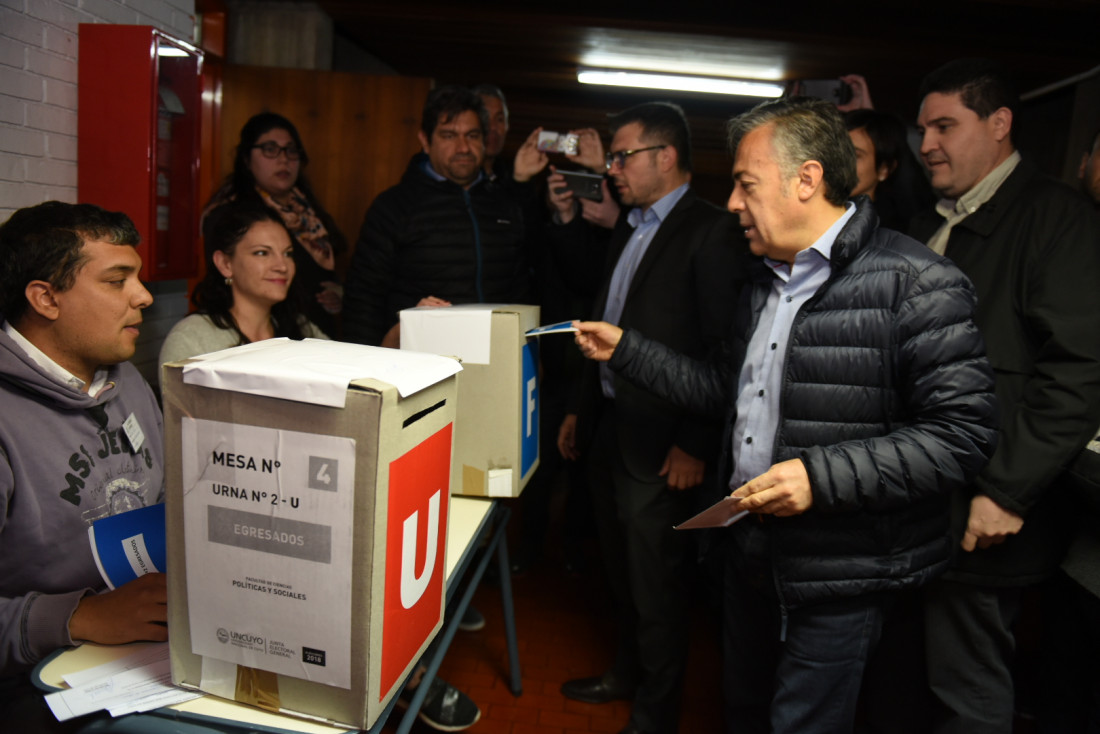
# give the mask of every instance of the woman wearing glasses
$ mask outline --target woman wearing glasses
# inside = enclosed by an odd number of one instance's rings
[[[295,258],[299,285],[306,296],[305,315],[330,336],[338,336],[336,316],[342,309],[342,289],[335,274],[335,258],[346,249],[346,241],[313,193],[302,171],[308,159],[297,130],[289,120],[278,114],[265,112],[254,116],[242,127],[234,161],[234,169],[206,207],[206,212],[228,201],[261,202],[277,212],[295,240]]]

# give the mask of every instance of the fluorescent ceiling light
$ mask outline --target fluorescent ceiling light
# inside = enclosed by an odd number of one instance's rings
[[[706,93],[771,98],[780,96],[784,90],[784,84],[771,82],[718,77],[711,77],[612,69],[596,69],[583,67],[578,70],[577,78],[580,83]]]

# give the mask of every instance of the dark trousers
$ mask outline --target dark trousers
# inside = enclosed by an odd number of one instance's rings
[[[929,682],[936,705],[934,731],[940,734],[1005,734],[1012,731],[1014,711],[1014,690],[1011,667],[1015,649],[1013,629],[1020,612],[1021,589],[1017,587],[989,587],[940,579],[930,584],[925,591],[925,623],[927,666]]]
[[[592,500],[604,563],[616,606],[618,633],[616,659],[611,671],[616,677],[639,684],[632,708],[631,723],[642,731],[658,734],[677,731],[682,683],[686,663],[688,634],[686,609],[687,579],[690,573],[691,539],[685,533],[672,530],[673,525],[690,516],[689,493],[669,490],[665,479],[655,474],[641,478],[624,466],[617,447],[613,408],[609,408],[599,422],[589,454]]]
[[[724,657],[725,661],[724,698],[727,734],[849,734],[853,729],[862,677],[869,656],[881,633],[883,620],[895,594],[884,592],[826,601],[790,610],[784,627],[767,555],[748,560],[731,544],[725,589]],[[752,517],[741,522],[756,522]]]
[[[521,527],[516,550],[511,556],[514,567],[526,568],[542,556],[550,524],[551,498],[561,472],[565,475],[566,493],[560,540],[564,550],[566,563],[575,562],[580,554],[580,544],[593,533],[591,517],[592,513],[583,461],[575,462],[562,459],[557,444],[559,428],[566,414],[564,385],[550,383],[549,379],[544,382],[541,400],[540,451],[540,464],[518,501],[522,508]]]
[[[885,618],[881,637],[866,666],[861,697],[861,719],[855,730],[861,734],[928,734],[931,727],[932,702],[928,684],[925,661],[923,589],[910,589],[899,593]]]
[[[1059,573],[1044,587],[1042,600],[1043,626],[1042,700],[1039,719],[1039,731],[1043,734],[1100,734],[1100,600],[1064,573]]]

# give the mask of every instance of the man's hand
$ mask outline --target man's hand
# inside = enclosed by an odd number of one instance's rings
[[[384,348],[399,349],[400,347],[400,322],[393,324],[383,337],[379,345]]]
[[[873,109],[873,105],[871,99],[867,83],[863,76],[856,74],[852,74],[839,77],[841,81],[847,83],[852,89],[852,97],[849,102],[837,105],[837,109],[842,112],[858,109]]]
[[[574,321],[572,325],[579,330],[574,339],[584,356],[595,361],[608,361],[621,339],[623,331],[620,327],[606,322],[586,322]]]
[[[574,155],[565,154],[567,158],[580,164],[591,170],[602,173],[606,167],[604,148],[598,132],[593,127],[569,131],[578,136],[578,152]]]
[[[151,573],[142,576],[112,591],[84,597],[68,622],[71,639],[114,645],[137,641],[164,641],[168,639],[166,595],[166,575],[161,573]]]
[[[667,477],[667,484],[670,489],[677,490],[685,490],[699,485],[704,480],[705,462],[685,452],[674,444],[669,450],[658,476]]]
[[[564,459],[573,461],[577,460],[580,456],[576,446],[576,434],[577,414],[566,414],[560,427],[557,442],[558,448],[561,455]]]
[[[316,299],[327,313],[332,314],[338,314],[342,311],[343,286],[338,283],[331,281],[322,281],[320,284],[322,290],[316,294]]]
[[[434,296],[427,296],[420,299],[417,304],[417,307],[448,307],[452,305],[450,301]]]
[[[538,150],[538,137],[543,128],[539,127],[532,132],[518,150],[514,160],[513,174],[515,181],[523,183],[528,181],[544,169],[548,162],[548,156],[542,151]]]
[[[587,199],[580,199],[582,217],[587,221],[595,225],[608,229],[613,229],[620,215],[620,207],[610,195],[606,178],[601,181],[601,187],[603,198],[600,202]]]
[[[380,342],[380,346],[384,348],[400,349],[400,321],[391,326]],[[452,305],[451,302],[441,298],[429,295],[420,299],[416,305],[418,307],[448,307]]]
[[[1004,542],[1008,536],[1019,532],[1024,522],[1022,517],[1014,512],[1004,509],[988,496],[979,494],[972,498],[967,526],[961,545],[963,550],[969,552],[979,548],[983,549]]]
[[[812,491],[805,466],[800,459],[792,459],[774,465],[767,471],[751,480],[733,492],[731,496],[743,498],[738,509],[758,514],[771,514],[781,517],[797,515],[809,509],[813,501]]]
[[[567,224],[571,222],[576,214],[576,203],[574,192],[567,187],[564,176],[556,171],[556,167],[550,166],[551,174],[547,179],[548,191],[548,200],[551,207],[557,214],[562,224]]]

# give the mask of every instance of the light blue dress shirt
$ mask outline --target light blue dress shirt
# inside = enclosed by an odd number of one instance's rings
[[[644,211],[638,206],[629,211],[627,221],[635,230],[619,257],[613,272],[602,320],[618,326],[630,286],[637,269],[656,233],[665,219],[687,191],[690,185],[685,183],[667,194]],[[612,373],[605,362],[600,362],[600,378],[603,395],[608,398],[615,398]]]
[[[733,472],[728,486],[734,490],[769,469],[773,463],[775,440],[780,420],[780,396],[791,327],[800,308],[827,280],[830,274],[831,250],[837,236],[855,212],[855,206],[849,202],[846,212],[808,248],[796,254],[792,268],[785,263],[764,258],[777,277],[773,279],[772,287],[748,346],[738,383],[737,410],[732,439]]]

